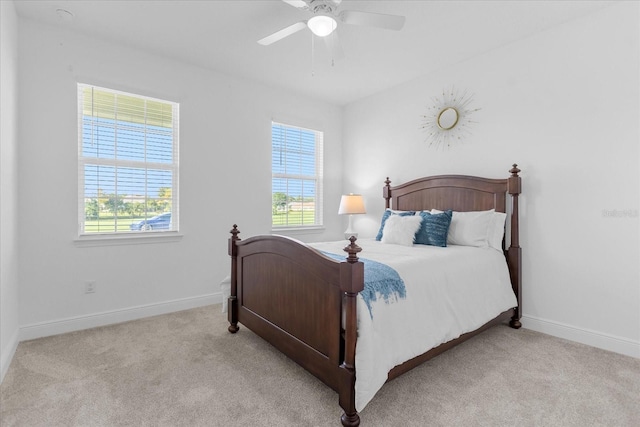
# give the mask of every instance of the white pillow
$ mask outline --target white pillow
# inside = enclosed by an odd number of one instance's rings
[[[375,239],[378,241],[381,241],[386,220],[392,215],[399,215],[403,216],[410,215],[415,215],[415,211],[406,211],[394,210],[387,208],[383,214],[380,227]]]
[[[493,219],[490,225],[488,233],[488,242],[489,246],[498,250],[502,251],[502,241],[504,236],[505,230],[506,213],[498,212],[494,211],[493,215]]]
[[[493,231],[495,209],[484,211],[474,211],[462,212],[454,211],[449,229],[447,240],[447,244],[455,245],[481,247],[489,247],[489,233],[490,227]],[[431,213],[438,213],[443,212],[435,209]],[[492,231],[492,243],[495,238]]]
[[[418,215],[405,216],[395,215],[391,215],[386,221],[384,226],[383,233],[381,240],[382,243],[403,245],[408,246],[412,246],[414,241],[415,235],[421,225],[422,217]]]

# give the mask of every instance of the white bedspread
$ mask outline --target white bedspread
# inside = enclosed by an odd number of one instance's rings
[[[388,373],[392,368],[441,344],[479,327],[499,314],[518,305],[511,287],[506,261],[502,253],[494,249],[459,246],[450,246],[446,248],[422,245],[410,247],[381,243],[370,238],[356,241],[362,249],[360,257],[382,262],[395,269],[404,281],[406,288],[406,298],[388,305],[380,299],[372,303],[372,320],[362,297],[358,297],[358,338],[356,346],[356,408],[359,412],[364,408],[386,381]],[[347,254],[341,249],[347,245],[345,241],[309,244],[314,248],[337,254]]]

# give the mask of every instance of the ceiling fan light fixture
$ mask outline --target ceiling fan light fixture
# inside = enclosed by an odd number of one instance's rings
[[[331,34],[335,30],[337,26],[337,22],[332,17],[325,15],[316,15],[308,20],[307,25],[312,32],[317,36],[321,37],[325,37]]]

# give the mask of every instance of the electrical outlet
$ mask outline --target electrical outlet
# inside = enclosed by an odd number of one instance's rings
[[[85,294],[94,293],[96,292],[96,281],[94,280],[90,280],[92,281],[86,281],[85,284]]]

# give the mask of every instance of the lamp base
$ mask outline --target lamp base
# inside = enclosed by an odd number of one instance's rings
[[[352,222],[353,218],[353,215],[349,215],[348,220],[349,220],[348,224],[348,228],[345,230],[344,235],[346,240],[349,240],[352,235],[356,238],[358,237],[358,233],[354,231]]]

